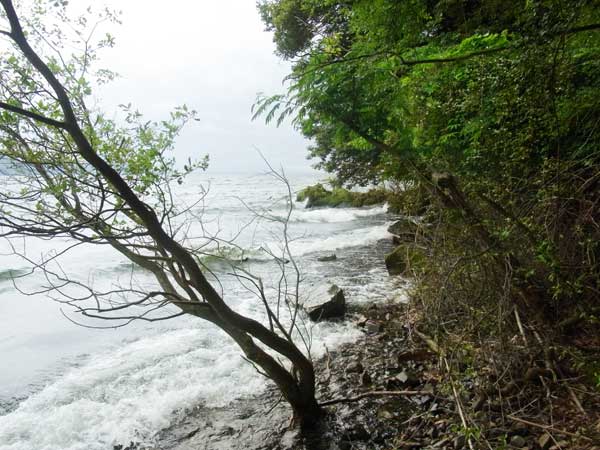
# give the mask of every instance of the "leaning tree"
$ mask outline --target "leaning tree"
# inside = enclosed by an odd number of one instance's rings
[[[122,120],[112,120],[90,105],[92,87],[112,79],[114,74],[107,70],[94,71],[93,63],[99,49],[112,46],[114,40],[109,35],[93,44],[92,36],[98,22],[88,23],[91,12],[71,22],[65,8],[67,2],[38,0],[29,5],[28,13],[20,15],[12,0],[0,0],[0,133],[0,165],[4,167],[3,188],[0,194],[0,233],[9,240],[14,236],[69,240],[73,246],[100,244],[109,245],[132,262],[154,276],[156,288],[101,291],[51,267],[54,256],[32,263],[44,273],[54,294],[86,316],[128,321],[133,319],[158,320],[188,313],[210,322],[226,332],[239,346],[247,359],[276,384],[291,406],[298,426],[309,426],[319,417],[319,406],[315,398],[315,378],[313,364],[292,340],[293,330],[270,308],[259,280],[246,277],[259,289],[269,319],[266,325],[237,313],[225,302],[221,293],[211,283],[199,257],[198,245],[187,239],[180,220],[181,211],[171,192],[171,183],[179,181],[190,171],[205,164],[204,160],[186,165],[184,170],[177,170],[169,151],[183,125],[194,118],[195,112],[184,107],[176,109],[167,120],[157,123],[145,122],[139,113],[127,106],[122,106]],[[156,315],[166,305],[178,308],[176,313]],[[103,11],[100,21],[118,19],[109,11]],[[79,50],[67,56],[66,48]]]

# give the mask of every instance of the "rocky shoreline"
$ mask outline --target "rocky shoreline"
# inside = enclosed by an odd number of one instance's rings
[[[201,408],[189,412],[184,419],[161,432],[159,445],[147,450],[340,450],[437,449],[453,450],[474,448],[537,450],[600,449],[592,440],[570,441],[569,431],[550,432],[533,422],[512,417],[504,413],[499,403],[479,397],[475,379],[463,378],[450,381],[440,364],[440,358],[414,327],[414,313],[408,305],[401,303],[372,304],[360,306],[350,305],[346,320],[353,320],[365,333],[359,341],[342,346],[316,362],[318,398],[324,406],[325,413],[321,427],[308,435],[301,436],[297,431],[289,429],[290,409],[272,386],[255,398],[239,400],[223,408],[206,410]],[[471,428],[463,426],[464,411],[476,412],[469,420]],[[487,444],[481,447],[482,436]]]
[[[406,344],[408,336],[402,321],[406,308],[404,304],[373,304],[362,307],[350,305],[346,320],[354,320],[365,334],[358,342],[341,346],[315,363],[319,377],[317,385],[319,399],[324,403],[351,398],[372,392],[394,391],[411,389],[421,394],[407,396],[388,394],[369,396],[359,401],[342,402],[326,406],[322,427],[310,435],[302,437],[295,431],[288,429],[291,413],[286,403],[280,400],[277,391],[272,386],[256,398],[239,400],[223,408],[206,410],[201,408],[191,412],[182,420],[161,433],[159,448],[167,450],[228,449],[262,450],[271,449],[287,450],[298,449],[386,449],[398,435],[397,420],[409,418],[413,409],[435,400],[432,386],[418,379],[415,370],[423,369],[422,360],[431,356],[429,352],[411,352]]]
[[[159,448],[167,450],[232,449],[259,450],[331,450],[403,448],[462,448],[462,441],[446,437],[446,431],[453,423],[443,416],[452,413],[452,401],[438,393],[436,387],[439,376],[434,367],[435,355],[422,345],[413,341],[407,322],[407,305],[396,303],[374,304],[362,307],[351,305],[347,320],[353,320],[364,332],[364,336],[356,343],[344,345],[316,362],[319,378],[317,388],[321,403],[333,403],[325,407],[325,416],[321,427],[309,435],[301,437],[298,432],[288,429],[290,414],[287,404],[280,401],[276,390],[272,387],[256,398],[239,400],[224,408],[207,410],[201,408],[191,412],[184,419],[161,433]]]

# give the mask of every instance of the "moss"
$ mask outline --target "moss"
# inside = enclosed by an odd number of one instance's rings
[[[399,246],[390,253],[385,256],[385,264],[389,274],[392,275],[401,275],[405,273],[407,269],[406,259],[403,250],[403,246]]]
[[[367,192],[354,192],[338,187],[328,190],[321,184],[317,184],[305,188],[298,192],[296,199],[298,201],[307,201],[306,208],[321,207],[332,207],[345,206],[360,207],[386,203],[387,202],[389,193],[383,189],[372,189]]]

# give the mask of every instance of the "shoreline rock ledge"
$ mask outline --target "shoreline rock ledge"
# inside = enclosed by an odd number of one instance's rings
[[[325,286],[320,286],[315,290],[312,291],[308,300],[303,302],[302,306],[310,319],[315,322],[324,320],[343,319],[346,312],[346,302],[343,290],[334,284],[329,287]]]

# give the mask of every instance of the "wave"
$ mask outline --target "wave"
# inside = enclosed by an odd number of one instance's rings
[[[58,380],[20,404],[16,410],[0,418],[0,450],[26,450],[35,448],[41,450],[104,450],[117,443],[139,440],[150,442],[155,433],[171,423],[174,411],[183,411],[200,403],[210,406],[223,406],[234,398],[253,394],[262,390],[263,382],[250,365],[244,363],[237,349],[213,330],[183,329],[131,342],[113,351],[97,355],[82,367],[73,369]]]
[[[0,450],[105,450],[117,444],[134,441],[153,446],[159,432],[200,404],[206,407],[222,407],[236,399],[255,395],[265,388],[265,380],[253,368],[242,359],[239,349],[214,328],[199,324],[195,327],[173,330],[130,342],[123,341],[120,347],[94,355],[79,367],[75,367],[58,379],[24,401],[14,410],[0,417]],[[350,323],[338,324],[311,324],[313,340],[312,354],[316,358],[343,343],[356,340],[361,333]]]
[[[314,209],[294,210],[291,216],[291,220],[296,222],[319,223],[331,223],[350,222],[359,219],[382,215],[386,213],[387,209],[387,204],[370,208],[332,208]]]
[[[351,222],[357,220],[386,214],[388,208],[387,204],[373,207],[359,208],[354,208],[350,207],[346,208],[339,207],[333,208],[316,208],[306,209],[304,205],[306,203],[296,202],[295,207],[290,216],[290,222],[295,223],[336,223]],[[252,212],[242,206],[238,207],[207,209],[205,215],[208,220],[213,220],[217,217],[224,217],[228,214],[235,214],[239,217],[245,217],[249,221],[253,216]],[[284,219],[287,214],[287,210],[282,207],[272,209],[268,208],[263,210],[260,206],[256,206],[256,213],[263,214],[279,219]]]
[[[362,246],[374,243],[391,235],[387,230],[389,224],[368,227],[339,232],[323,239],[303,238],[290,242],[290,250],[293,256],[300,256],[320,252],[330,252],[344,248]],[[273,243],[270,248],[276,248],[281,244],[277,243]]]

